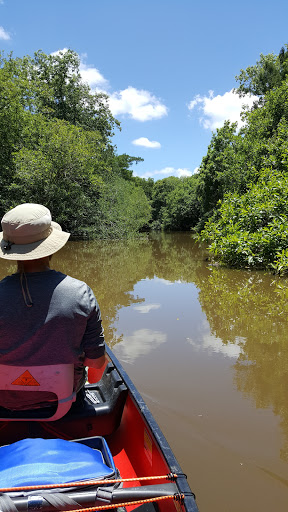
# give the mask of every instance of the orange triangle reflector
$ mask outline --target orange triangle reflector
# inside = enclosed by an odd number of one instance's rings
[[[25,386],[40,386],[40,385],[27,369],[23,374],[18,377],[13,383],[12,381],[12,385]]]

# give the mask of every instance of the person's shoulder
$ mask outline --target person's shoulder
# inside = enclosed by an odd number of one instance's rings
[[[6,276],[1,280],[0,281],[0,286],[5,286],[10,283],[15,282],[15,278],[16,279],[18,278],[18,274],[13,274]]]
[[[80,289],[86,288],[86,289],[90,288],[88,286],[85,282],[78,279],[69,275],[59,272],[55,271],[56,274],[58,279],[61,280],[64,286],[76,288]]]
[[[91,308],[99,307],[97,301],[93,291],[88,284],[74,277],[68,275],[64,275],[65,278],[61,281],[59,288],[59,292],[65,295],[65,297],[74,302],[76,301],[83,308],[90,314]]]

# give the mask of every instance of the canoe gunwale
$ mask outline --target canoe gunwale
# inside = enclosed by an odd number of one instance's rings
[[[108,357],[109,357],[126,385],[130,394],[141,414],[144,418],[170,470],[171,474],[176,474],[177,476],[176,482],[180,493],[185,495],[184,505],[187,512],[199,512],[196,503],[194,494],[191,490],[186,477],[171,448],[155,419],[141,395],[124,369],[119,361],[113,353],[111,349],[107,346],[106,349]]]

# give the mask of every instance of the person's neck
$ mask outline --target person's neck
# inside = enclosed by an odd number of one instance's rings
[[[48,257],[47,258],[37,259],[38,260],[18,261],[17,264],[17,272],[23,272],[28,273],[37,272],[41,272],[50,270],[50,261]]]

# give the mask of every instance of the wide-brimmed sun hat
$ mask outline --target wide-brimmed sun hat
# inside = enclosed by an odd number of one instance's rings
[[[0,257],[9,260],[30,260],[39,259],[53,254],[63,247],[68,240],[70,233],[64,232],[59,224],[52,220],[50,210],[43,205],[30,203],[26,203],[17,206],[5,214],[1,222],[3,232],[0,233]]]

